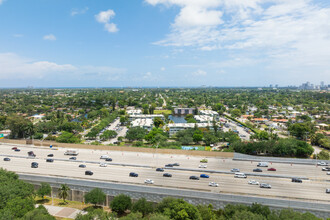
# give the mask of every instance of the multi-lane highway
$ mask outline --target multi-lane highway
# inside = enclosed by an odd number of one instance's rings
[[[183,155],[176,155],[112,151],[87,150],[83,149],[79,150],[79,154],[76,161],[69,161],[70,156],[64,156],[65,149],[52,150],[45,148],[38,148],[23,146],[19,146],[20,152],[16,152],[11,149],[15,145],[3,144],[0,147],[0,167],[19,173],[26,173],[42,175],[71,177],[76,178],[91,179],[125,183],[144,184],[144,180],[149,179],[154,180],[154,184],[149,187],[156,186],[190,189],[204,191],[210,191],[216,193],[222,193],[269,197],[276,198],[288,198],[292,199],[316,202],[330,203],[330,194],[325,193],[326,188],[330,188],[330,175],[326,175],[322,168],[311,165],[285,164],[277,163],[269,164],[269,167],[275,167],[277,171],[268,171],[264,167],[262,173],[255,173],[251,171],[257,167],[257,162],[243,161],[233,161],[232,159],[212,158],[208,158],[207,168],[198,168],[202,158]],[[309,178],[301,183],[292,183],[290,178],[285,178],[258,176],[250,176],[246,179],[242,179],[234,178],[234,173],[207,173],[206,170],[223,171],[229,171],[233,168],[239,168],[240,172],[257,174],[269,174],[277,176],[300,177]],[[179,168],[184,168],[187,170],[179,170],[167,169],[163,172],[155,172],[156,167],[164,167],[164,165],[170,163],[180,163]],[[246,183],[252,179],[256,180],[262,183],[267,183],[271,185],[272,189],[265,189]],[[108,167],[100,167],[99,162],[106,162],[99,157],[106,154],[114,160],[108,163]],[[203,173],[209,174],[210,178],[197,180],[190,180],[189,177],[193,175],[198,176]],[[32,150],[37,155],[36,158],[26,158],[27,152]],[[47,154],[54,154],[54,163],[46,162]],[[210,181],[219,183],[219,187],[211,187],[207,185]],[[31,162],[39,162],[39,168],[31,168]],[[129,177],[129,172],[135,172],[140,175],[137,177]],[[94,175],[90,176],[85,175],[86,170],[93,171]],[[173,177],[163,177],[163,173],[171,173]],[[85,164],[87,168],[78,168],[79,164]],[[9,157],[12,161],[3,161],[4,157]]]

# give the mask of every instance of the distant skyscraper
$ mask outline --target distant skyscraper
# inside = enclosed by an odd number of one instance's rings
[[[272,84],[270,84],[269,87],[272,88]]]
[[[325,85],[324,81],[321,81],[320,86],[322,87],[326,86]]]

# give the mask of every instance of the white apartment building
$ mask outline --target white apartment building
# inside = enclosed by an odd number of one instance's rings
[[[200,110],[199,113],[199,115],[204,115],[209,116],[213,118],[217,121],[219,120],[219,115],[216,111],[210,110]]]
[[[141,127],[149,131],[153,128],[153,120],[151,119],[136,119],[132,121],[131,124],[132,127]]]
[[[177,132],[183,130],[196,127],[195,126],[195,123],[176,123],[172,124],[168,124],[167,126],[169,129],[169,135],[172,136]],[[212,124],[213,123],[196,123],[197,127],[199,128],[203,128],[210,127],[208,128],[213,129]]]
[[[198,123],[209,123],[213,122],[213,117],[212,117],[208,115],[195,115],[194,118]]]
[[[161,118],[164,122],[165,118],[164,117],[162,114],[141,114],[139,115],[129,115],[129,120],[130,122],[137,119],[150,119],[152,120],[157,117]]]

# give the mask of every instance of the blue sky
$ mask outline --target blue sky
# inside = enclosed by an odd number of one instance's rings
[[[0,83],[0,87],[104,87],[149,86],[155,87],[174,86],[266,86],[270,84],[289,85],[297,85],[307,81],[317,84],[321,81],[330,82],[330,2],[326,0],[252,0],[246,1],[232,0],[71,0],[0,0]]]

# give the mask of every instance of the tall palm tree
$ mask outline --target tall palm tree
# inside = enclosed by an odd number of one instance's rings
[[[68,197],[68,193],[70,189],[67,185],[68,184],[61,184],[61,188],[59,190],[59,198],[63,199],[64,204],[66,201],[64,200]]]

